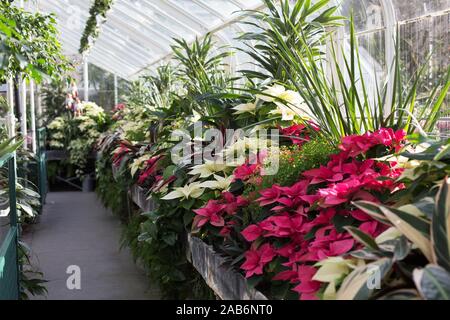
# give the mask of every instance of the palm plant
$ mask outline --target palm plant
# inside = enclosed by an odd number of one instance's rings
[[[223,102],[212,98],[211,95],[217,93],[223,93],[226,88],[230,87],[234,79],[230,78],[225,69],[224,59],[232,54],[230,51],[223,48],[217,48],[218,53],[213,53],[214,45],[211,34],[207,34],[202,40],[196,39],[192,44],[188,44],[185,40],[175,40],[178,45],[172,47],[176,59],[179,63],[178,70],[178,75],[184,86],[186,93],[184,101],[189,103],[188,107],[202,116],[205,120],[230,118],[230,114],[227,115],[227,109]]]
[[[334,15],[337,7],[329,6],[329,0],[321,0],[312,4],[310,0],[298,0],[292,7],[289,0],[282,0],[281,5],[277,6],[278,1],[270,0],[264,0],[269,12],[259,11],[247,11],[250,18],[241,23],[254,27],[256,31],[246,32],[239,36],[238,40],[244,41],[245,49],[240,49],[255,60],[254,64],[264,71],[244,70],[240,71],[249,78],[265,79],[269,76],[282,82],[289,82],[291,76],[296,74],[288,62],[284,60],[280,51],[285,45],[289,48],[294,48],[301,56],[311,53],[315,56],[319,56],[324,53],[320,48],[330,29],[338,26],[343,18]],[[284,44],[280,46],[278,36],[282,36]],[[328,6],[326,10],[322,9]]]

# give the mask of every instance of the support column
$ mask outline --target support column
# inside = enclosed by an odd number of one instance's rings
[[[88,61],[87,56],[83,56],[83,74],[84,92],[84,99],[87,103],[89,100],[89,80]]]
[[[32,146],[32,152],[36,154],[37,150],[36,128],[35,107],[35,98],[34,81],[30,79],[30,116],[31,126]]]
[[[23,145],[24,149],[27,149],[27,139],[26,141],[27,133],[27,93],[26,80],[27,79],[23,78],[20,87],[20,112],[21,132],[22,136],[25,140]]]
[[[396,48],[396,41],[400,39],[396,39],[397,31],[397,22],[396,18],[395,9],[391,1],[381,0],[382,5],[385,19],[386,30],[385,33],[385,55],[387,71],[387,90],[385,103],[384,108],[385,115],[389,113],[391,109],[392,100],[393,96],[394,80],[395,69],[393,68],[396,57],[395,58]]]
[[[117,106],[119,102],[118,93],[118,78],[116,74],[114,74],[114,102],[115,106]]]
[[[37,92],[36,101],[36,111],[38,119],[38,124],[39,128],[41,125],[42,107],[41,87],[42,86],[38,85],[37,84],[36,89],[36,94]]]
[[[14,137],[15,135],[15,124],[14,105],[14,87],[13,80],[11,77],[7,82],[7,100],[9,109],[7,115],[7,124],[8,134],[10,138]]]

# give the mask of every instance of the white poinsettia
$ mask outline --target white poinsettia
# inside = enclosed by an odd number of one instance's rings
[[[143,169],[145,165],[146,161],[148,161],[151,157],[151,155],[150,154],[146,154],[134,160],[132,164],[130,164],[130,172],[132,177],[134,177],[134,176],[139,169]]]
[[[274,102],[278,108],[270,112],[272,114],[282,114],[282,121],[292,121],[296,115],[297,116],[303,118],[309,118],[309,108],[299,93],[295,91],[291,90],[287,90],[282,86],[276,84],[263,91],[263,94],[256,96],[260,99],[267,102]]]
[[[237,115],[247,113],[255,114],[256,110],[256,103],[244,103],[246,104],[241,104],[236,106],[231,109],[236,110],[233,114]]]
[[[204,188],[207,188],[217,190],[224,190],[224,191],[228,190],[230,186],[234,179],[234,176],[232,175],[228,177],[223,177],[216,175],[214,175],[215,180],[207,181],[201,183],[200,186]]]
[[[265,89],[267,90],[262,91],[262,94],[255,96],[259,99],[268,102],[272,102],[286,91],[284,87],[280,85],[276,84],[275,84]]]
[[[261,141],[256,137],[243,137],[232,144],[228,146],[223,150],[223,154],[226,160],[227,166],[238,166],[244,164],[246,160],[245,155],[247,151],[252,149],[256,151]]]
[[[185,199],[194,198],[199,198],[204,192],[204,188],[201,187],[199,182],[193,182],[193,183],[180,187],[175,188],[174,191],[173,191],[169,193],[161,199],[164,200],[171,200],[181,198]]]
[[[190,172],[188,173],[191,175],[195,175],[200,174],[200,178],[206,178],[214,174],[215,173],[224,171],[227,167],[224,163],[221,163],[213,161],[205,161],[205,163],[203,164],[194,166]]]

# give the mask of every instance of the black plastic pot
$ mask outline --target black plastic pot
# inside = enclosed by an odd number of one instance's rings
[[[91,192],[95,191],[95,177],[92,175],[87,175],[83,178],[82,185],[82,191],[85,192]]]

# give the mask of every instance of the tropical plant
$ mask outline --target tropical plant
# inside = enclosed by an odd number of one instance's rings
[[[280,28],[280,23],[276,20],[266,19],[268,32],[271,36],[271,47],[276,53],[277,58],[281,61],[290,83],[301,96],[304,101],[303,112],[309,115],[315,123],[321,127],[323,133],[336,143],[344,136],[361,133],[383,127],[398,129],[405,129],[409,134],[418,128],[418,118],[423,121],[422,125],[425,131],[432,131],[439,116],[439,111],[444,101],[450,86],[450,68],[442,84],[434,87],[424,107],[418,113],[416,107],[416,95],[419,82],[426,65],[422,66],[416,73],[412,79],[404,80],[401,72],[398,40],[392,70],[394,78],[393,83],[386,83],[381,87],[377,83],[375,98],[369,94],[368,88],[362,69],[357,39],[352,18],[349,23],[350,27],[349,52],[343,50],[345,46],[337,47],[333,43],[333,34],[322,38],[322,45],[329,43],[331,59],[317,55],[317,51],[309,46],[310,36],[300,28],[294,29],[296,34],[299,45],[291,46]],[[327,69],[336,70],[336,76],[329,77],[324,67],[328,63]],[[388,85],[392,85],[392,95],[388,97]],[[293,28],[288,20],[286,28]],[[333,22],[332,15],[328,16]],[[408,86],[404,87],[405,82]],[[328,13],[332,14],[333,10]]]
[[[42,87],[42,102],[45,107],[42,109],[44,110],[41,116],[40,120],[43,126],[46,126],[50,123],[56,118],[66,115],[68,112],[65,105],[66,103],[66,99],[68,83],[67,79],[54,79],[48,84]]]
[[[285,47],[292,48],[299,54],[306,55],[311,52],[315,57],[324,54],[322,48],[324,40],[332,28],[339,26],[343,17],[334,15],[338,7],[329,6],[330,0],[322,0],[315,2],[308,0],[300,0],[291,5],[289,0],[282,0],[280,4],[273,0],[263,0],[269,11],[248,11],[249,17],[241,23],[252,26],[255,30],[243,33],[237,39],[243,41],[246,49],[241,49],[253,59],[261,71],[245,70],[240,71],[248,78],[255,78],[264,80],[270,77],[283,83],[289,83],[291,76],[295,75],[295,69],[288,64],[279,52]],[[280,34],[285,42],[281,48],[277,38]]]
[[[221,99],[213,94],[220,94],[224,92],[229,92],[226,89],[232,86],[233,79],[227,74],[224,59],[232,54],[231,52],[224,47],[215,49],[211,34],[208,34],[201,40],[197,38],[191,45],[186,40],[175,40],[177,45],[172,46],[174,58],[179,64],[177,74],[186,92],[178,103],[191,115],[196,114],[200,115],[202,121],[213,123],[218,127],[222,125],[226,128],[230,128],[231,116],[230,101],[226,99]]]

